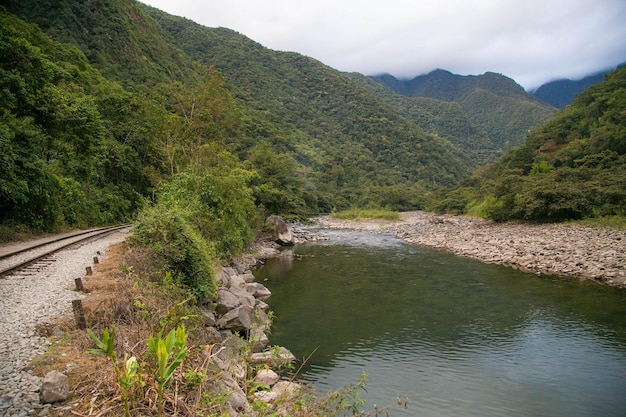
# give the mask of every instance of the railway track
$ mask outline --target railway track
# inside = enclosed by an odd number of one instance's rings
[[[22,276],[26,276],[34,274],[44,268],[55,262],[54,254],[66,248],[100,238],[117,231],[132,227],[127,224],[125,225],[107,227],[67,234],[57,237],[24,244],[18,248],[14,248],[3,252],[0,247],[0,278],[18,274]]]

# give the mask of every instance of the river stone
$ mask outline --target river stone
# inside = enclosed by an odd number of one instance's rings
[[[265,312],[261,310],[255,310],[255,317],[253,325],[254,328],[258,328],[259,330],[264,332],[269,330],[271,326],[271,321]]]
[[[247,283],[245,287],[247,291],[253,295],[256,299],[263,301],[267,299],[271,296],[271,291],[266,287],[262,284],[257,282],[253,282],[251,283]]]
[[[203,307],[202,306],[199,310],[203,318],[203,324],[208,327],[214,326],[216,324],[216,320],[214,311]]]
[[[299,394],[301,388],[300,384],[292,382],[286,381],[281,381],[277,383],[272,387],[272,392],[276,393],[278,397],[285,397],[289,398],[294,397]]]
[[[252,365],[266,364],[270,366],[279,366],[284,365],[288,363],[294,362],[296,359],[294,355],[290,351],[284,347],[279,347],[278,351],[267,351],[259,353],[253,353],[250,358],[250,361]]]
[[[279,381],[280,377],[277,373],[270,369],[262,369],[255,375],[254,381],[259,384],[268,386],[272,386]]]
[[[40,399],[42,403],[52,403],[66,401],[70,396],[70,386],[68,377],[62,373],[57,371],[51,371],[44,377],[40,391]]]
[[[261,300],[257,299],[256,301],[255,308],[256,310],[265,312],[269,311],[270,307],[268,304]]]
[[[254,295],[244,289],[240,288],[230,288],[229,290],[232,294],[236,296],[240,304],[252,308],[255,306],[256,302]]]
[[[253,325],[254,313],[253,309],[242,305],[224,314],[216,323],[218,328],[236,331],[245,331],[250,329]]]
[[[230,267],[223,267],[222,270],[222,274],[229,278],[230,277],[237,275],[238,275],[237,271],[234,268]]]
[[[250,336],[249,338],[253,345],[252,350],[255,354],[261,352],[269,345],[270,341],[268,336],[260,326],[254,325],[250,331]]]
[[[268,391],[258,391],[254,393],[254,397],[259,400],[267,404],[268,404],[274,401],[278,398],[278,394],[274,392]]]
[[[216,303],[216,311],[220,314],[224,314],[236,308],[241,305],[241,303],[238,297],[228,290],[224,288],[220,288],[218,291],[218,295]]]
[[[246,272],[239,275],[241,276],[239,277],[243,278],[246,283],[249,283],[254,281],[255,280],[255,276],[249,271]]]
[[[228,402],[235,410],[239,411],[248,412],[252,411],[246,396],[244,392],[240,386],[235,380],[224,373],[221,373],[221,384],[223,387],[223,391],[230,394]]]
[[[216,281],[222,286],[228,287],[229,283],[229,276],[227,272],[225,271],[226,267],[218,273],[216,277]]]
[[[234,275],[229,277],[229,282],[228,287],[231,289],[245,289],[246,285],[246,282],[244,278],[240,275]]]
[[[215,327],[209,326],[210,327],[205,327],[204,336],[205,341],[208,343],[219,343],[223,341],[224,337],[220,333]]]

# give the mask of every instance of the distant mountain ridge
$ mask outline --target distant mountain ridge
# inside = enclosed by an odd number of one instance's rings
[[[521,145],[524,141],[529,130],[548,118],[556,109],[529,94],[512,79],[500,74],[490,72],[480,75],[461,76],[442,69],[437,69],[427,74],[418,76],[410,80],[400,80],[388,74],[370,77],[393,92],[414,99],[432,99],[452,103],[457,103],[465,114],[475,133],[487,136],[492,148],[502,150]]]
[[[604,80],[605,76],[615,69],[607,69],[607,70],[595,73],[578,80],[564,79],[555,80],[544,84],[530,94],[541,100],[557,108],[561,109],[572,103],[576,95],[582,92],[587,88]],[[622,63],[617,68],[623,67],[626,63]]]
[[[498,162],[485,169],[475,171],[474,176],[452,191],[431,208],[435,210],[469,214],[490,218],[496,221],[519,220],[542,221],[559,221],[609,216],[623,216],[626,211],[626,108],[626,67],[622,67],[607,74],[605,78],[577,95],[572,104],[559,111],[549,120],[531,131],[523,145],[506,153]]]
[[[500,74],[490,72],[480,75],[458,75],[442,69],[437,69],[427,74],[418,76],[409,80],[399,80],[389,74],[371,77],[396,92],[411,97],[426,97],[446,101],[457,101],[474,90],[480,88],[500,96],[517,96],[530,99],[529,95],[525,92],[523,88],[512,79]]]

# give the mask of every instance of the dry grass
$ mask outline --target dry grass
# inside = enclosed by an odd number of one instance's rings
[[[115,342],[118,359],[127,356],[146,357],[148,337],[156,332],[183,294],[170,288],[166,290],[159,286],[140,280],[136,275],[122,272],[121,265],[139,261],[140,254],[134,253],[123,243],[110,249],[105,259],[94,267],[94,275],[83,277],[86,296],[82,301],[87,325],[98,336],[106,328],[115,327],[116,335]],[[52,344],[47,353],[35,359],[32,364],[35,374],[42,376],[53,370],[65,372],[70,380],[73,396],[67,403],[71,408],[61,406],[52,408],[50,413],[51,417],[68,415],[85,416],[118,416],[125,415],[113,366],[105,355],[86,354],[86,350],[95,346],[85,331],[76,329],[73,318],[63,318],[56,323],[39,326],[39,332],[48,337]],[[146,401],[139,402],[132,415],[143,416],[156,415],[156,408],[150,390],[152,381],[148,380],[143,395]],[[198,353],[199,340],[189,339],[189,352]],[[178,415],[195,415],[184,412],[185,407],[181,405]],[[169,397],[169,401],[175,401],[179,404],[178,398]],[[178,374],[176,384],[180,383],[182,377]],[[174,322],[181,317],[168,317]],[[191,354],[189,362],[194,360]]]

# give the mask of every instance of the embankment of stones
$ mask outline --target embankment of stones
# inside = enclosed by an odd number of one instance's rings
[[[261,369],[254,377],[271,389],[260,392],[253,398],[264,402],[273,407],[290,395],[294,395],[301,389],[297,384],[279,380],[272,368],[277,369],[296,360],[294,355],[282,346],[268,349],[269,343],[268,333],[272,323],[267,314],[270,306],[264,301],[271,296],[271,292],[262,284],[254,281],[255,277],[247,267],[238,264],[234,267],[224,267],[219,271],[217,278],[220,285],[215,302],[209,304],[201,309],[208,341],[214,344],[210,352],[206,352],[210,357],[208,362],[218,374],[216,391],[227,394],[230,416],[254,414],[246,393],[241,387],[248,376],[247,370],[250,365],[253,369]]]

